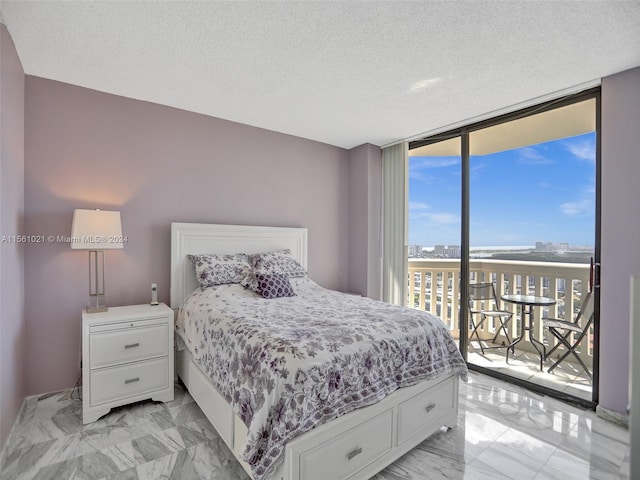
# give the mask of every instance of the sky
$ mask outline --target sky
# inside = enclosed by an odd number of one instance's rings
[[[536,241],[558,243],[567,242],[572,246],[593,246],[595,233],[595,132],[482,156],[472,156],[470,160],[470,247],[495,246],[534,246]],[[409,244],[431,247],[437,244],[460,245],[461,225],[461,157],[409,157]]]

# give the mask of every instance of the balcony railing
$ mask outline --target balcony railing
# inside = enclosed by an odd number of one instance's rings
[[[509,293],[539,295],[552,298],[557,302],[551,307],[534,307],[534,328],[531,333],[538,339],[545,342],[548,350],[557,342],[551,335],[547,335],[542,326],[541,317],[552,317],[573,320],[589,287],[589,265],[547,262],[534,262],[482,259],[470,259],[471,283],[482,282],[494,282],[498,299],[501,295]],[[407,304],[412,307],[428,311],[438,316],[448,325],[454,336],[458,336],[460,321],[460,259],[409,259],[408,267],[409,279]],[[514,315],[508,327],[509,336],[513,338],[519,335],[522,322],[518,306],[502,301],[502,308],[513,311]],[[592,366],[593,346],[593,331],[590,331],[579,347],[579,354],[587,366]],[[497,333],[497,326],[488,319],[480,333],[481,338],[490,340],[498,333],[497,344],[506,343],[507,339],[501,331]],[[518,349],[534,352],[533,346],[527,341],[518,343]]]

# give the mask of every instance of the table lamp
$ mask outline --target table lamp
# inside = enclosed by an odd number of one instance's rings
[[[104,249],[123,249],[123,242],[120,212],[112,211],[76,209],[73,215],[71,238],[71,249],[89,250],[89,295],[90,303],[86,310],[89,313],[103,312],[108,310],[105,299]]]

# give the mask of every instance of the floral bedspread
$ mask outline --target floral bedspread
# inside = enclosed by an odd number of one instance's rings
[[[398,388],[453,373],[466,379],[467,368],[449,331],[442,321],[429,313],[328,290],[303,277],[290,279],[297,296],[272,299],[265,299],[237,284],[219,286],[196,291],[184,302],[179,314],[176,329],[197,362],[248,428],[248,443],[241,457],[250,464],[256,480],[267,478],[283,460],[285,442],[313,427],[361,407],[375,403]]]

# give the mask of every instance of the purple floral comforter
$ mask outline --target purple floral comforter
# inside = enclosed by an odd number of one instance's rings
[[[361,407],[375,403],[398,388],[453,373],[466,379],[467,368],[449,331],[442,321],[429,313],[328,290],[303,277],[290,279],[297,296],[267,300],[237,284],[225,285],[196,291],[184,302],[179,314],[176,329],[197,362],[248,428],[248,443],[241,457],[250,464],[256,480],[267,478],[283,460],[285,442],[318,425]]]

